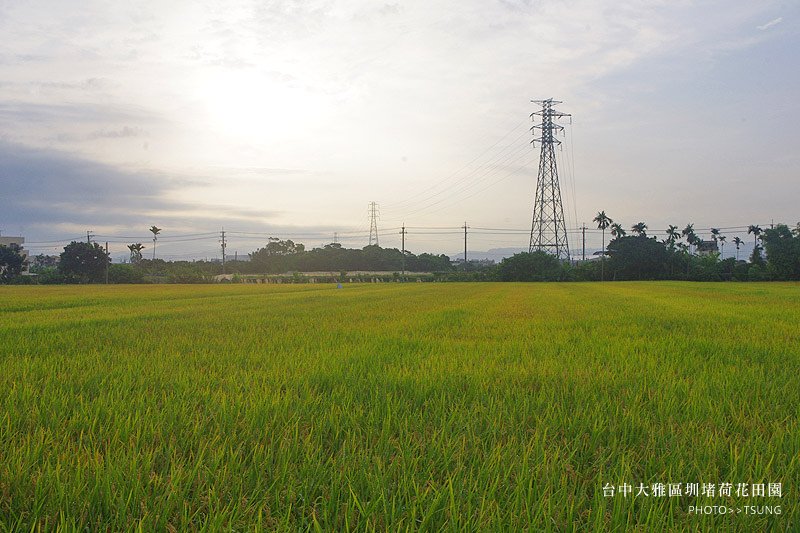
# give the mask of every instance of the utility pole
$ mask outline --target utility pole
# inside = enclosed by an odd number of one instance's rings
[[[401,242],[402,264],[402,274],[404,277],[405,271],[405,240],[406,230],[403,222],[403,224],[401,230]]]
[[[91,244],[91,238],[93,234],[93,232],[89,231],[86,232],[87,236],[87,243],[90,244]]]
[[[224,227],[221,231],[221,239],[220,239],[222,254],[222,274],[225,274],[226,258],[226,245],[227,247],[225,232]]]
[[[585,233],[587,228],[586,227],[584,222],[581,228],[582,232],[582,260],[585,261],[585,250],[586,252],[585,243]]]
[[[468,228],[466,220],[463,227],[464,231],[464,269],[467,270],[467,232]]]
[[[378,237],[377,220],[379,215],[378,210],[378,205],[373,201],[369,203],[368,210],[370,218],[370,228],[369,245],[379,245]]]
[[[108,247],[108,241],[106,241],[105,244],[106,261],[105,266],[105,284],[109,284],[109,268]]]
[[[531,101],[541,105],[541,111],[534,111],[530,118],[541,117],[541,122],[534,125],[531,129],[536,136],[531,142],[535,147],[537,142],[541,145],[537,182],[529,247],[529,253],[535,250],[549,252],[560,259],[569,261],[570,257],[562,199],[554,150],[554,146],[562,144],[555,136],[565,128],[553,120],[572,116],[555,110],[555,106],[562,102],[551,99]]]

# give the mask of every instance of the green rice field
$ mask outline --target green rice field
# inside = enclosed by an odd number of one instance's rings
[[[800,531],[798,484],[800,476],[800,284],[662,283],[481,284],[399,283],[329,285],[84,286],[0,287],[0,531],[637,531]]]

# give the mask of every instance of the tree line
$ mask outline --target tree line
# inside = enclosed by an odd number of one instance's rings
[[[690,223],[681,230],[672,224],[663,232],[663,238],[648,234],[649,228],[643,221],[633,225],[629,232],[602,211],[593,219],[602,233],[602,250],[598,259],[570,263],[544,252],[520,253],[502,260],[499,264],[471,262],[454,265],[447,255],[424,253],[420,254],[372,245],[359,249],[344,248],[338,242],[309,250],[301,243],[271,237],[264,246],[250,253],[248,261],[229,261],[223,266],[219,261],[165,261],[155,257],[155,246],[160,228],[152,227],[154,251],[152,258],[144,258],[142,243],[130,243],[130,264],[112,264],[110,257],[97,243],[72,242],[66,246],[56,262],[49,256],[35,256],[31,269],[33,277],[20,275],[26,263],[19,246],[0,246],[0,283],[197,283],[208,282],[221,273],[253,275],[317,271],[343,273],[351,271],[426,272],[437,273],[432,279],[447,281],[551,281],[658,280],[727,281],[800,280],[800,224],[791,230],[786,224],[767,229],[752,224],[747,230],[754,237],[754,248],[747,261],[738,259],[739,250],[744,241],[737,236],[730,241],[736,248],[736,256],[722,259],[717,246],[723,251],[727,238],[717,229],[711,229],[713,246],[699,238]],[[606,230],[610,233],[611,239],[606,246]]]

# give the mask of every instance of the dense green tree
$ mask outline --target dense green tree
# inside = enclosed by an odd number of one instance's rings
[[[403,258],[400,250],[394,249],[388,249],[382,248],[376,244],[367,246],[362,249],[363,259],[364,261],[362,270],[392,271],[393,270],[398,271],[402,270]]]
[[[203,264],[182,261],[174,264],[166,271],[166,282],[183,284],[194,283],[202,283],[208,280],[210,275],[220,273],[221,269],[221,264],[210,272],[205,269]]]
[[[138,268],[133,264],[111,264],[109,267],[109,282],[116,284],[125,284],[144,283],[144,274],[143,270]]]
[[[570,276],[568,279],[576,281],[600,281],[601,277],[601,261],[579,261],[569,272]]]
[[[20,276],[23,269],[26,263],[25,258],[22,252],[22,247],[18,244],[12,243],[9,245],[0,245],[0,283],[7,283]]]
[[[767,229],[763,232],[762,239],[767,256],[768,270],[772,278],[780,280],[800,280],[800,236],[794,235],[787,225],[779,224],[773,229]]]
[[[297,269],[297,263],[300,255],[305,252],[305,248],[303,244],[293,242],[292,240],[282,240],[277,238],[271,237],[268,241],[267,245],[255,251],[250,254],[251,263],[255,266],[260,267],[266,272],[275,273],[281,273]]]
[[[110,262],[110,257],[98,243],[73,242],[64,247],[64,251],[60,254],[59,271],[68,278],[83,283],[99,282],[105,279],[106,268]]]
[[[417,256],[411,255],[407,254],[407,270],[414,272],[444,272],[452,269],[450,258],[446,255],[442,254],[438,255],[427,253],[423,253]]]
[[[38,254],[29,260],[29,269],[31,273],[39,274],[41,272],[48,269],[56,269],[58,264],[59,257],[57,256],[41,254]]]
[[[763,255],[762,251],[762,247],[757,244],[756,245],[751,253],[750,260],[751,264],[760,268],[766,268],[766,262]]]
[[[291,271],[309,272],[314,271],[336,272],[347,271],[393,271],[400,272],[404,267],[407,272],[443,272],[452,270],[449,257],[445,255],[422,254],[417,256],[407,251],[403,254],[400,250],[392,248],[382,248],[377,245],[370,245],[360,249],[343,248],[340,244],[334,243],[307,251],[302,244],[272,238],[266,246],[250,254],[251,260],[246,268],[250,272],[284,273]]]
[[[690,267],[687,279],[694,281],[720,281],[724,279],[723,272],[723,263],[719,261],[719,253],[709,253],[690,257]]]
[[[501,261],[497,268],[498,277],[499,281],[556,281],[563,280],[565,271],[561,261],[555,256],[542,251],[526,252],[516,254]]]
[[[669,257],[669,253],[664,243],[657,240],[648,238],[644,235],[628,236],[615,239],[609,243],[609,270],[614,273],[614,279],[621,280],[634,280],[661,279],[667,277],[667,268]]]
[[[36,284],[50,285],[71,283],[75,281],[71,278],[66,276],[60,272],[57,266],[48,266],[37,269],[36,275]]]

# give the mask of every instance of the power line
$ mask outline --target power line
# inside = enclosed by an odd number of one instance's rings
[[[471,188],[476,186],[509,163],[513,159],[515,163],[521,157],[514,157],[528,150],[528,144],[518,142],[528,134],[526,130],[511,144],[504,148],[492,158],[478,166],[456,181],[448,188],[435,193],[422,200],[413,202],[406,202],[407,205],[399,204],[389,205],[388,211],[396,213],[408,208],[415,204],[422,207],[414,207],[410,214],[420,212],[446,201]],[[439,200],[432,201],[445,193],[449,195]]]
[[[463,166],[454,172],[433,185],[416,193],[407,199],[396,204],[390,204],[390,211],[394,210],[398,206],[401,208],[409,204],[418,203],[413,200],[439,187],[448,180],[456,176],[464,170],[470,167],[472,164],[498,145],[512,133],[525,123],[526,119],[523,120],[506,133],[494,143],[476,156]],[[526,134],[527,130],[523,134],[509,146],[513,146],[517,140]],[[447,191],[442,191],[435,194],[435,197]]]
[[[502,178],[477,191],[474,191],[466,197],[459,198],[460,194],[478,185],[483,181],[495,175],[500,171],[504,170],[504,166],[516,164],[528,155],[529,148],[525,145],[514,152],[499,165],[482,176],[480,180],[465,185],[452,191],[450,196],[439,199],[411,211],[404,213],[407,216],[426,212],[435,213],[469,198],[509,177],[513,176],[523,169],[519,168],[515,171],[506,175]],[[434,211],[430,211],[434,206],[440,206]]]
[[[403,223],[402,226],[378,229],[377,237],[390,238],[402,230],[400,248],[405,250],[405,236],[412,234],[422,237],[428,244],[449,242],[455,245],[455,236],[465,234],[464,226],[407,226]],[[204,250],[191,253],[163,254],[163,258],[183,258],[213,254],[213,249],[220,250],[214,242],[221,237],[221,233],[194,233],[170,235],[170,239],[158,237],[158,242],[170,249],[175,249],[185,243],[203,243]],[[521,240],[505,240],[504,236],[515,238],[527,234],[529,230],[517,227],[468,226],[467,234],[471,234],[473,241],[488,245],[519,245]],[[258,247],[260,241],[270,236],[285,238],[290,236],[294,238],[321,239],[328,238],[331,234],[322,232],[302,234],[277,230],[265,232],[234,231],[224,230],[226,247],[231,244],[232,237],[242,246],[252,245]],[[81,240],[81,236],[59,240],[28,241],[25,246],[30,250],[39,253],[58,253],[58,245]],[[595,237],[601,234],[601,230],[584,226],[578,227],[567,227],[566,234],[581,239],[582,258],[586,256],[586,233]],[[338,231],[338,240],[352,246],[369,238],[370,233],[347,230],[342,236]],[[730,236],[747,234],[748,225],[734,226],[736,225],[716,227],[723,233]],[[695,232],[701,236],[712,228],[696,228]],[[109,244],[125,244],[127,241],[115,241],[108,239]],[[661,236],[661,230],[650,233],[650,237]],[[98,237],[89,230],[89,241]],[[769,227],[769,224],[758,224],[762,227]],[[224,253],[227,266],[227,248]],[[468,248],[464,254],[468,259]]]

